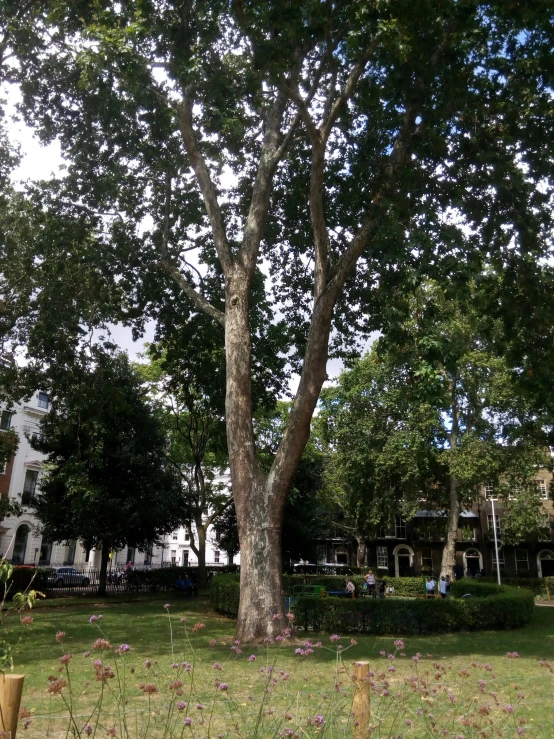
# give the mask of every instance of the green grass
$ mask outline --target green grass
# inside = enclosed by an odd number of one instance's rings
[[[144,712],[140,720],[148,713],[148,698],[143,696],[138,686],[145,682],[159,683],[167,692],[151,698],[150,707],[153,716],[168,703],[167,685],[175,676],[170,636],[170,622],[162,601],[99,605],[96,598],[96,604],[41,609],[33,612],[34,622],[24,632],[14,654],[15,671],[26,675],[23,704],[37,714],[25,736],[41,738],[47,735],[49,723],[43,716],[50,714],[64,715],[65,710],[61,697],[47,694],[48,675],[58,674],[59,658],[66,652],[74,655],[70,668],[72,690],[77,697],[77,711],[83,718],[98,697],[101,684],[94,681],[90,660],[101,655],[95,652],[87,659],[83,654],[101,634],[87,619],[93,613],[103,613],[102,630],[114,647],[126,642],[132,649],[125,658],[126,691]],[[359,636],[357,645],[350,647],[336,675],[337,659],[334,649],[318,649],[306,660],[294,655],[295,643],[282,647],[244,646],[241,656],[232,652],[234,622],[212,612],[206,597],[193,600],[173,600],[171,619],[174,635],[175,660],[194,662],[195,678],[192,693],[186,680],[184,699],[208,704],[215,699],[223,708],[245,713],[245,721],[254,720],[267,678],[258,672],[260,665],[275,664],[276,669],[290,673],[286,692],[272,698],[281,711],[295,701],[298,712],[323,712],[337,693],[345,707],[351,699],[349,673],[352,661],[369,660],[371,669],[385,672],[390,662],[379,655],[380,650],[394,651],[392,637]],[[501,706],[516,702],[514,684],[526,695],[518,714],[524,716],[533,736],[552,736],[553,674],[538,664],[538,660],[554,660],[554,608],[536,607],[532,624],[518,631],[457,633],[405,639],[405,657],[396,659],[397,673],[379,678],[390,680],[393,688],[403,689],[403,676],[413,673],[415,666],[410,657],[419,651],[423,658],[417,667],[420,677],[429,672],[429,683],[433,683],[435,671],[432,662],[444,663],[449,682],[469,701],[474,693],[480,697],[478,679],[487,679],[487,689],[498,693]],[[5,624],[12,644],[19,638],[23,627],[12,616]],[[65,736],[64,721],[57,719],[50,722],[51,736]],[[186,636],[180,616],[187,617],[186,628],[201,621],[206,627]],[[218,724],[220,733],[238,718],[219,716],[210,730]],[[300,634],[299,638],[321,639],[326,647],[332,647],[328,635]],[[122,678],[123,659],[110,653],[103,658],[113,667],[117,660]],[[216,676],[230,685],[226,694],[213,689]],[[58,631],[66,632],[63,644],[56,644],[55,636]],[[146,659],[159,661],[149,671],[143,666]],[[521,656],[516,660],[508,660],[505,653],[515,651]],[[490,665],[491,671],[471,666],[472,662]],[[214,672],[213,662],[222,662],[223,672]],[[458,675],[462,668],[470,669],[471,676]],[[504,736],[516,736],[514,725],[511,733],[504,728]],[[251,653],[258,657],[252,665],[247,659]],[[205,726],[201,735],[212,737]],[[304,703],[303,710],[298,707],[299,695]],[[136,667],[135,675],[128,672],[131,665]],[[152,728],[150,736],[155,737],[158,729]],[[110,682],[110,690],[116,685],[116,679]],[[411,732],[407,736],[428,736]],[[338,693],[332,687],[339,682]],[[213,638],[217,646],[208,645]],[[342,641],[348,646],[350,637]]]

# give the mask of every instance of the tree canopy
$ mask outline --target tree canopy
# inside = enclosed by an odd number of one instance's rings
[[[174,529],[181,511],[180,488],[167,459],[167,445],[164,430],[147,399],[139,377],[131,368],[126,355],[113,352],[110,347],[95,347],[88,363],[77,366],[65,374],[51,398],[51,410],[41,421],[42,438],[33,439],[33,447],[47,455],[45,475],[41,479],[39,493],[34,501],[34,508],[48,541],[81,540],[86,548],[102,548],[102,574],[104,578],[110,550],[130,545],[145,550],[153,545],[161,535]]]
[[[149,317],[158,321],[174,305],[186,322],[200,312],[221,326],[225,344],[227,442],[241,544],[241,598],[237,634],[270,636],[285,628],[285,619],[271,620],[282,611],[279,541],[284,506],[310,433],[310,423],[325,377],[331,336],[331,352],[353,353],[352,336],[380,328],[390,294],[409,279],[454,277],[462,282],[491,262],[509,294],[511,277],[527,266],[533,275],[550,248],[552,217],[552,7],[539,0],[519,4],[487,0],[392,0],[271,1],[231,0],[97,0],[93,3],[42,1],[1,4],[0,28],[10,61],[3,73],[22,89],[21,115],[46,143],[58,139],[67,163],[66,175],[56,184],[32,193],[41,209],[73,217],[91,236],[78,242],[57,239],[59,267],[76,262],[88,288],[66,287],[58,299],[68,303],[62,346],[79,337],[84,325],[123,319],[140,332]],[[273,390],[283,387],[286,363],[300,372],[300,382],[270,471],[263,473],[256,449],[253,417],[261,380]],[[28,328],[30,351],[52,361],[59,347],[47,331],[50,307],[45,303]],[[44,292],[52,291],[58,272],[45,274]]]

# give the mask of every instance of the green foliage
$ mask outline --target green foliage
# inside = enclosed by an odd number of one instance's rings
[[[90,363],[86,357],[69,368],[52,386],[52,409],[41,422],[42,438],[33,442],[36,449],[48,455],[44,476],[34,506],[47,540],[54,541],[81,539],[87,547],[103,547],[108,550],[121,548],[125,545],[147,548],[159,535],[174,529],[179,513],[179,489],[172,471],[167,466],[165,433],[147,400],[140,379],[132,369],[125,355],[115,353],[108,347],[93,347]]]
[[[174,591],[176,579],[183,579],[185,575],[189,575],[192,581],[198,585],[198,567],[164,567],[147,570],[132,570],[127,573],[127,582],[130,589],[139,592]],[[228,568],[222,567],[217,568],[208,568],[208,576],[211,578],[222,572],[236,571],[235,567]]]
[[[529,591],[498,587],[494,593],[466,599],[451,598],[447,599],[408,599],[396,598],[374,599],[299,598],[294,607],[297,628],[343,632],[361,632],[378,634],[405,635],[452,632],[462,630],[493,630],[517,628],[528,624],[533,616],[534,600]]]
[[[216,611],[232,618],[236,618],[238,614],[240,595],[240,575],[218,575],[212,579],[210,586],[210,596],[213,607]]]

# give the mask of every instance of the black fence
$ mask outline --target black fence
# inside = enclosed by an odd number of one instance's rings
[[[27,566],[21,566],[14,569],[12,592],[20,592],[30,585],[34,589],[43,592],[48,598],[95,595],[98,591],[100,583],[100,570],[91,568],[64,567],[52,568],[38,568]],[[109,568],[107,572],[106,589],[107,595],[117,595],[123,593],[140,593],[175,590],[175,581],[188,575],[197,590],[198,580],[198,567],[189,567],[164,566],[153,568],[145,567],[128,569],[124,568]],[[238,566],[206,566],[209,580],[216,573],[239,572]]]

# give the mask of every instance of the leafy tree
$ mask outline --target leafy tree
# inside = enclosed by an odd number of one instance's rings
[[[51,541],[80,539],[87,548],[101,548],[101,561],[99,593],[105,594],[107,568],[110,551],[127,545],[147,549],[161,535],[175,528],[181,508],[179,487],[167,460],[166,440],[164,430],[147,399],[139,377],[130,366],[126,355],[112,351],[110,347],[94,346],[89,358],[74,366],[51,391],[51,411],[41,421],[42,438],[33,441],[33,446],[47,455],[46,471],[34,504],[45,537]]]
[[[7,48],[17,61],[25,118],[46,141],[58,138],[68,163],[67,177],[51,199],[92,222],[98,238],[78,247],[79,257],[99,270],[93,278],[111,284],[101,265],[118,262],[113,290],[124,294],[107,309],[92,295],[93,315],[123,315],[140,331],[147,317],[158,318],[168,303],[183,302],[191,313],[203,312],[223,328],[226,365],[226,422],[231,476],[241,540],[241,600],[236,635],[272,636],[282,630],[283,589],[279,574],[282,515],[310,430],[310,423],[325,377],[332,329],[334,350],[352,354],[351,334],[378,328],[391,286],[400,285],[413,267],[436,276],[474,271],[480,261],[543,257],[551,224],[551,161],[552,14],[549,5],[537,0],[523,4],[479,0],[469,3],[447,0],[377,3],[360,0],[252,3],[248,0],[95,2],[51,1],[25,4],[31,17],[22,18],[13,2],[2,3],[0,25],[11,29]],[[287,424],[269,473],[262,471],[255,444],[253,375],[258,371],[275,381],[260,353],[267,345],[302,373]],[[261,296],[268,306],[265,322],[254,320]],[[85,308],[73,328],[75,334],[89,315]],[[41,351],[47,334],[38,330],[35,339]],[[72,316],[80,312],[68,298]],[[274,321],[278,309],[287,321]]]
[[[232,496],[223,477],[228,466],[225,439],[225,429],[221,402],[223,396],[217,376],[217,358],[196,355],[192,361],[196,363],[194,377],[190,371],[189,362],[183,373],[182,354],[178,360],[173,360],[158,347],[151,346],[148,354],[150,361],[146,364],[136,364],[136,370],[143,379],[149,382],[151,396],[156,400],[158,411],[169,440],[168,458],[181,479],[181,521],[188,530],[192,549],[198,560],[199,587],[207,587],[206,562],[206,543],[208,530],[232,503]],[[204,341],[204,354],[209,356],[209,341]]]
[[[512,528],[517,528],[516,507],[523,513],[523,496],[517,506],[508,504],[514,490],[532,491],[537,467],[550,466],[545,429],[533,408],[519,392],[517,378],[504,357],[495,352],[503,327],[493,318],[482,315],[480,301],[482,286],[475,283],[446,289],[429,280],[412,293],[403,292],[394,309],[404,316],[377,345],[374,351],[341,377],[338,388],[324,394],[327,423],[337,452],[330,465],[330,480],[334,481],[353,515],[364,526],[381,523],[398,511],[410,518],[424,497],[431,506],[449,511],[441,574],[452,574],[461,506],[471,505],[484,482],[492,483],[511,511]],[[527,495],[526,526],[537,522],[536,493]]]
[[[396,364],[392,357],[374,347],[366,356],[352,364],[350,369],[342,373],[336,386],[326,388],[322,393],[320,414],[318,418],[327,447],[324,481],[326,495],[343,514],[342,526],[352,534],[358,545],[358,565],[366,564],[366,539],[375,536],[380,527],[388,527],[397,514],[409,519],[421,505],[420,500],[425,494],[431,506],[444,506],[447,502],[447,467],[443,458],[444,431],[439,408],[419,397],[415,399],[408,386],[406,369]]]

